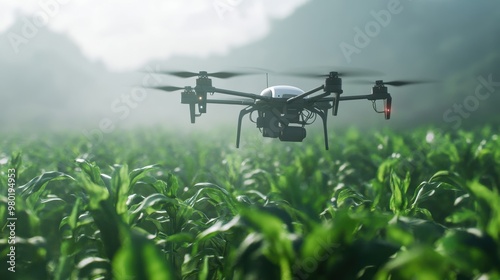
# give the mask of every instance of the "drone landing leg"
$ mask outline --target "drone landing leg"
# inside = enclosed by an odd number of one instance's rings
[[[190,108],[190,115],[191,123],[195,123],[195,104],[193,103],[191,103],[189,104]]]
[[[241,110],[239,116],[238,120],[237,135],[236,144],[236,148],[239,148],[240,139],[241,129],[241,125],[243,117],[247,114],[253,111],[254,111],[254,109],[250,107],[248,107],[246,108]]]
[[[324,116],[319,115],[322,119],[323,123],[324,134],[325,148],[327,150],[329,150],[328,140],[327,127],[327,108],[322,115]]]
[[[327,109],[320,110],[314,110],[314,112],[318,115],[319,115],[322,120],[324,133],[325,149],[328,150],[329,150],[328,138],[327,129],[327,119],[328,109]]]

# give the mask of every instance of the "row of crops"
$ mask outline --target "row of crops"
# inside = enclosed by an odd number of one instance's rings
[[[353,129],[331,135],[329,152],[324,150],[322,134],[310,135],[304,143],[282,143],[254,138],[237,150],[232,140],[201,133],[186,136],[163,130],[118,132],[108,135],[99,143],[91,143],[82,135],[68,133],[2,137],[0,156],[0,216],[2,227],[0,239],[0,279],[389,279],[500,279],[500,140],[492,128],[486,127],[476,131],[458,131],[444,132],[431,128],[405,132],[388,131],[365,134]],[[9,222],[15,216],[15,243],[11,244]],[[8,269],[12,266],[12,246],[15,250],[15,273]],[[14,183],[16,193],[9,192]],[[15,205],[10,202],[15,194]]]

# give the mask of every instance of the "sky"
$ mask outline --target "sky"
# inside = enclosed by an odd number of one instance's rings
[[[153,59],[166,59],[174,55],[205,57],[215,54],[227,54],[232,48],[244,45],[264,37],[270,32],[272,20],[287,18],[308,0],[269,1],[261,0],[177,0],[170,1],[158,0],[141,1],[137,0],[84,1],[80,0],[29,0],[27,1],[10,1],[3,3],[0,12],[0,32],[11,26],[17,18],[22,18],[23,22],[34,29],[45,28],[68,35],[89,59],[102,61],[109,69],[116,71],[133,70]],[[8,38],[15,51],[22,51],[23,45],[13,38]],[[15,33],[23,36],[23,31],[29,34],[29,27],[24,28]]]
[[[180,103],[179,93],[166,93],[152,90],[144,91],[138,88],[146,79],[155,85],[193,86],[195,80],[148,74],[152,70],[169,70],[208,71],[262,69],[262,74],[226,80],[214,79],[214,86],[258,94],[266,85],[265,72],[269,72],[269,84],[288,84],[307,90],[322,85],[322,80],[293,78],[278,73],[297,69],[317,71],[339,70],[350,67],[379,71],[381,75],[366,77],[371,81],[382,79],[432,80],[436,83],[389,89],[393,99],[393,114],[390,122],[373,112],[371,102],[347,102],[341,105],[338,117],[328,119],[333,128],[343,125],[357,125],[379,129],[383,128],[411,127],[422,124],[435,124],[453,129],[480,121],[496,119],[500,74],[498,70],[500,59],[500,2],[485,0],[472,1],[460,0],[380,0],[374,1],[284,0],[278,1],[248,0],[132,1],[29,0],[25,1],[4,1],[0,10],[0,97],[5,105],[0,112],[0,129],[68,128],[87,133],[108,131],[102,128],[157,125],[187,129],[212,129],[215,124],[223,123],[235,126],[240,107],[212,106],[193,126],[189,120],[188,108]],[[371,86],[353,84],[353,79],[344,78],[344,95],[371,93]],[[244,125],[253,126],[247,119]]]

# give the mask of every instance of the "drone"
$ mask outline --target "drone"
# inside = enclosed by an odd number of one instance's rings
[[[390,81],[376,80],[370,94],[345,96],[342,87],[342,77],[352,75],[348,72],[331,71],[327,74],[307,73],[289,73],[289,75],[311,78],[323,78],[324,82],[319,86],[308,91],[303,90],[295,86],[283,85],[268,86],[259,94],[249,93],[213,87],[212,78],[224,79],[256,73],[230,72],[214,72],[210,73],[206,71],[193,72],[185,71],[160,71],[155,74],[166,74],[182,78],[196,78],[195,87],[159,86],[149,88],[168,92],[181,91],[181,103],[189,105],[191,123],[195,123],[196,118],[207,112],[207,104],[220,104],[246,106],[239,113],[237,126],[236,147],[239,148],[243,116],[249,115],[251,120],[261,132],[263,137],[276,138],[285,142],[302,142],[306,136],[306,126],[314,123],[318,116],[322,119],[325,149],[329,149],[328,141],[327,122],[328,111],[331,110],[333,117],[337,115],[340,101],[357,100],[367,100],[372,101],[375,112],[384,114],[386,120],[391,118],[392,98],[386,86],[401,86],[420,83],[423,81]],[[244,99],[212,99],[208,96],[217,93],[243,98]],[[376,110],[376,100],[383,100],[384,106],[383,110]],[[358,81],[364,84],[373,82],[363,81]]]

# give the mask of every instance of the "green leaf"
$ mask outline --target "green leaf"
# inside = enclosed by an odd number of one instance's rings
[[[100,206],[100,202],[108,199],[110,194],[108,190],[105,186],[94,183],[91,179],[86,176],[80,175],[80,179],[79,182],[80,182],[83,189],[88,196],[90,209],[98,209]]]
[[[390,200],[390,209],[395,213],[401,213],[408,209],[408,202],[407,193],[410,183],[410,174],[411,173],[407,172],[405,178],[401,179],[395,172],[391,172],[390,179],[390,185],[392,193]]]
[[[179,188],[177,177],[170,173],[167,176],[167,184],[166,193],[165,193],[168,197],[172,197],[173,198],[177,197],[177,193]]]
[[[206,255],[203,259],[203,263],[200,271],[198,279],[201,280],[206,280],[208,277],[209,269],[209,265],[208,261],[209,257],[207,256]]]
[[[160,165],[150,165],[139,168],[138,168],[131,171],[129,175],[130,181],[130,185],[133,186],[146,175],[149,171],[153,170],[159,166]]]
[[[46,172],[39,176],[34,178],[24,185],[19,187],[21,193],[24,197],[28,197],[32,195],[34,196],[33,201],[38,201],[39,197],[49,182],[61,180],[75,180],[74,178],[64,173],[55,171]]]
[[[105,186],[105,185],[101,177],[101,173],[100,169],[95,163],[91,163],[84,159],[77,159],[75,160],[77,164],[83,172],[90,180],[92,182],[97,185]]]
[[[122,166],[117,166],[113,172],[111,182],[113,192],[111,194],[114,198],[116,205],[116,210],[118,215],[122,215],[127,212],[127,207],[126,203],[128,198],[129,191],[131,186],[131,180],[128,173],[128,168],[126,164]]]
[[[476,229],[469,229],[467,230],[451,230],[447,231],[446,235],[437,242],[437,251],[450,260],[459,270],[468,274],[475,274],[487,272],[496,267],[500,267],[500,262],[497,249],[498,247],[492,237]]]
[[[487,232],[497,240],[500,240],[500,196],[497,189],[490,189],[484,185],[479,182],[477,178],[468,184],[469,189],[474,196],[482,201],[487,204],[491,211],[491,215],[486,216],[486,213],[479,213],[487,222]]]
[[[156,193],[149,196],[142,201],[137,209],[136,209],[131,213],[138,213],[142,211],[146,211],[149,208],[154,206],[158,204],[177,205],[180,203],[176,200],[176,199],[168,197],[160,193]]]
[[[396,257],[387,263],[382,269],[378,271],[374,278],[375,280],[398,279],[434,280],[451,279],[453,273],[449,268],[446,259],[437,253],[430,247],[415,247],[410,250],[399,252]]]
[[[111,268],[109,260],[97,257],[86,257],[80,261],[77,265],[73,275],[74,278],[83,279],[105,278],[109,278],[111,274]]]
[[[140,234],[135,232],[130,232],[127,239],[114,258],[112,262],[113,272],[116,279],[133,279],[156,280],[164,280],[175,279],[173,274],[165,259],[153,243]]]
[[[213,225],[202,232],[195,238],[200,241],[209,238],[216,235],[220,233],[226,232],[232,229],[236,226],[240,226],[242,225],[240,221],[240,216],[236,216],[230,221],[226,223],[222,221],[218,221]]]

